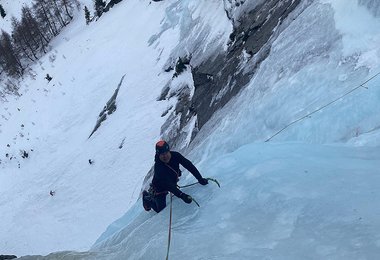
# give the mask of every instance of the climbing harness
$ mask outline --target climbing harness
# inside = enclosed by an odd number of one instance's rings
[[[364,86],[364,85],[379,75],[380,75],[380,72],[379,72],[358,86],[354,88],[330,102],[317,109],[298,119],[290,123],[278,131],[273,135],[266,140],[265,142],[268,142],[273,138],[292,125],[306,118],[310,118],[311,115],[329,106],[334,103],[353,92],[360,88],[364,88],[367,89],[369,88]]]

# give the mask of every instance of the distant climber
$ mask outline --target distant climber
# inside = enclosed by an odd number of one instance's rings
[[[52,79],[52,77],[48,74],[47,73],[45,78],[49,83]]]
[[[143,192],[143,206],[146,211],[150,211],[151,208],[158,213],[159,212],[166,207],[166,197],[169,191],[179,198],[180,198],[186,203],[190,204],[192,201],[192,197],[184,193],[177,187],[177,183],[181,175],[180,164],[188,170],[198,181],[202,185],[208,185],[208,180],[202,177],[197,168],[193,164],[192,162],[187,159],[178,152],[170,151],[170,147],[166,141],[162,140],[156,143],[156,150],[154,170],[154,175],[150,187],[149,192],[145,190]]]
[[[50,190],[50,195],[53,196],[55,195],[55,191]]]
[[[29,154],[24,150],[22,150],[21,155],[23,159],[30,157],[29,156]]]

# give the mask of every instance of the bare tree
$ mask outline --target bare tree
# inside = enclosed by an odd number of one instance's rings
[[[66,22],[61,13],[63,10],[63,8],[60,8],[59,4],[58,4],[57,0],[51,0],[50,3],[51,7],[49,7],[53,9],[53,12],[58,22],[60,23],[61,27],[65,27],[68,23],[69,22]]]
[[[73,11],[75,8],[79,10],[80,6],[80,2],[77,0],[60,0],[65,10],[67,16],[71,21],[73,18]]]
[[[12,28],[12,36],[2,30],[0,37],[0,73],[4,72],[12,76],[21,76],[25,69],[23,62],[35,62],[39,58],[41,51],[46,53],[48,45],[51,39],[59,34],[60,30],[70,22],[73,18],[75,6],[79,11],[80,5],[79,0],[34,0],[32,8],[25,6],[22,7],[21,21],[13,17],[11,18]]]
[[[90,12],[87,7],[86,5],[84,8],[84,9],[86,24],[88,25],[91,21],[91,17],[89,16],[91,16]]]
[[[39,45],[37,44],[44,53],[46,53],[46,47],[47,47],[50,40],[49,35],[45,35],[42,28],[33,14],[30,8],[26,6],[25,6],[23,7],[22,8],[22,23],[32,35],[34,40],[40,43]]]
[[[12,37],[14,45],[14,50],[32,61],[34,61],[38,59],[36,55],[36,51],[32,46],[31,38],[27,30],[24,30],[24,29],[20,22],[14,17],[11,18],[12,28]]]
[[[6,32],[2,30],[2,32],[0,38],[0,64],[3,68],[6,73],[11,76],[20,76],[23,74],[24,68],[21,62],[19,54],[15,51],[11,38],[11,36]]]
[[[49,8],[49,5],[44,1],[46,0],[35,0],[33,7],[37,20],[42,28],[46,29],[53,37],[57,36],[59,32],[59,30],[57,27],[54,17]]]

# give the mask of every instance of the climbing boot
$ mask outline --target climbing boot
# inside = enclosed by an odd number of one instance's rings
[[[142,194],[142,196],[143,206],[146,211],[150,211],[151,209],[151,200],[150,196],[148,192],[144,190]]]

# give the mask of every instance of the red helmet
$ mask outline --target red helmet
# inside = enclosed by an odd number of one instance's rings
[[[162,140],[161,140],[157,142],[155,147],[156,149],[156,154],[162,154],[167,152],[170,151],[170,147],[166,141]]]

